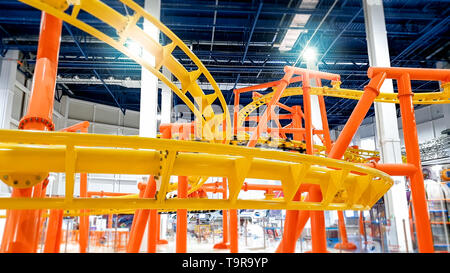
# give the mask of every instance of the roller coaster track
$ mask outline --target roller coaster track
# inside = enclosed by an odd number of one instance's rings
[[[340,83],[336,82],[332,87],[311,87],[310,95],[316,95],[329,96],[349,99],[358,100],[362,97],[363,91],[348,89],[343,89],[339,87]],[[450,103],[450,83],[442,84],[443,92],[418,93],[414,93],[413,100],[413,104],[443,104]],[[243,127],[246,118],[254,111],[263,105],[267,104],[272,99],[274,92],[272,92],[256,98],[253,101],[242,108],[238,114],[238,126]],[[396,93],[380,93],[378,97],[374,100],[377,102],[392,103],[399,103],[399,101]],[[302,87],[293,87],[291,88],[286,88],[281,97],[286,97],[298,95],[303,95]]]
[[[188,141],[148,138],[133,136],[118,136],[68,133],[62,132],[42,132],[7,130],[0,130],[0,173],[9,173],[66,172],[65,198],[0,198],[0,209],[63,209],[68,210],[91,209],[171,209],[184,208],[200,210],[209,209],[282,209],[305,210],[362,210],[370,208],[392,185],[393,181],[389,175],[369,167],[343,161],[302,154],[264,149],[259,149],[229,145]],[[150,174],[161,178],[162,184],[155,198],[79,198],[73,197],[75,182],[74,173]],[[187,199],[167,198],[170,176],[189,176],[228,177],[229,198],[225,200],[197,198]],[[246,178],[281,181],[284,198],[271,200],[241,200],[238,196]],[[297,190],[307,191],[311,185],[320,185],[323,196],[322,202],[292,201]]]
[[[66,0],[18,0],[24,3],[46,12],[86,32],[128,56],[157,77],[165,84],[171,88],[190,109],[196,117],[196,137],[214,142],[225,142],[228,138],[225,134],[231,134],[231,125],[229,112],[223,95],[216,82],[203,64],[189,48],[169,29],[132,0],[119,0],[134,14],[128,15],[123,15],[99,0],[84,0],[80,1]],[[81,13],[88,13],[103,22],[116,31],[118,39],[111,37],[78,18]],[[171,41],[163,46],[149,36],[138,24],[142,18],[150,23],[164,34]],[[190,72],[171,54],[177,48],[183,51],[198,68]],[[215,92],[206,95],[197,82],[203,74]],[[181,82],[181,88],[178,87],[159,71],[164,66]],[[132,41],[142,46],[143,53],[139,55],[125,46],[128,41]],[[215,113],[211,105],[218,100],[222,108],[223,113]],[[141,56],[154,56],[154,62],[149,58],[145,58]],[[226,122],[226,131],[220,128]],[[69,3],[73,4],[69,9]]]
[[[64,172],[66,176],[65,198],[0,198],[0,209],[56,209],[73,210],[88,209],[99,210],[154,209],[171,210],[180,208],[196,210],[213,209],[279,209],[302,210],[362,210],[370,208],[394,184],[390,176],[376,169],[339,160],[288,152],[225,145],[231,138],[231,122],[225,99],[216,83],[204,65],[175,34],[131,0],[120,0],[133,14],[124,16],[99,0],[19,0],[27,4],[61,19],[103,41],[128,56],[156,76],[173,90],[191,110],[196,118],[195,137],[209,143],[162,139],[154,139],[131,136],[112,136],[106,135],[0,130],[0,172],[4,182],[15,187],[14,176],[18,175],[39,181],[46,172]],[[75,173],[151,174],[158,182],[158,191],[155,198],[74,198]],[[195,177],[228,177],[229,199],[190,198],[186,199],[168,198],[171,175]],[[238,196],[246,178],[280,181],[284,195],[282,199],[264,200],[241,200]],[[163,46],[146,34],[136,23],[143,18],[152,24],[168,37],[170,42]],[[116,30],[118,39],[109,36],[79,19],[80,13],[88,13]],[[306,191],[313,185],[320,185],[323,197],[321,202],[292,201],[298,190]],[[177,48],[181,49],[197,66],[197,70],[189,71],[175,59],[172,53]],[[125,45],[130,40],[137,42],[145,53],[155,57],[155,63],[149,58],[144,58],[129,50]],[[215,91],[206,95],[196,81],[203,75]],[[182,83],[180,89],[159,71],[163,65]],[[212,105],[217,99],[222,107],[223,113],[214,113]]]

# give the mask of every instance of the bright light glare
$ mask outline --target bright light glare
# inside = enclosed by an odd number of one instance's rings
[[[308,62],[310,62],[316,60],[317,56],[317,53],[315,48],[311,47],[308,47],[304,50],[302,58]]]
[[[137,43],[133,41],[129,40],[130,41],[127,41],[125,45],[133,55],[140,56],[141,58],[142,54],[142,47]]]

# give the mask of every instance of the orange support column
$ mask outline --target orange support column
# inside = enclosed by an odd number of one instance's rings
[[[29,104],[26,116],[21,119],[18,128],[32,130],[45,130],[54,131],[54,126],[52,119],[54,92],[56,81],[62,21],[59,19],[43,12],[41,20],[41,27],[32,90]],[[5,228],[4,236],[12,236],[9,238],[2,238],[5,243],[3,250],[7,252],[18,252],[27,253],[35,251],[37,248],[34,244],[40,221],[38,210],[18,210],[9,212],[8,216],[11,220],[7,221],[8,225]],[[32,197],[32,188],[28,189],[13,189],[13,196],[20,197]]]
[[[326,235],[324,215],[324,211],[310,211],[311,219],[311,226],[312,248],[312,253],[327,253],[326,242]],[[312,185],[310,188],[311,202],[320,202],[322,199],[322,194],[320,188],[320,186],[316,185]]]
[[[186,253],[187,249],[187,209],[177,209],[177,215],[176,238],[176,253]],[[188,186],[188,178],[185,176],[178,176],[178,198],[187,198]]]
[[[414,107],[412,101],[413,94],[411,88],[410,78],[409,74],[403,74],[398,81],[398,87],[400,106],[404,135],[404,139],[407,158],[407,163],[413,164],[417,167],[417,171],[412,175],[410,176],[411,186],[411,196],[413,204],[413,209],[415,218],[415,222],[419,252],[424,253],[432,253],[434,250],[432,235],[429,217],[422,171],[416,124],[415,120]]]
[[[49,218],[45,244],[44,249],[44,253],[59,253],[60,251],[60,247],[62,236],[63,210],[52,210],[51,209]]]
[[[87,215],[83,215],[78,219],[80,220],[79,231],[79,247],[80,253],[86,253],[87,249],[88,242],[89,222],[89,216]],[[85,173],[81,173],[80,176],[80,197],[87,197],[87,174]],[[81,213],[86,213],[89,211],[87,210],[82,210]]]
[[[127,247],[127,253],[138,253],[140,248],[148,219],[151,210],[145,209],[143,210],[138,210],[139,212],[133,220],[132,229],[130,233],[130,238]],[[148,182],[147,186],[143,194],[143,198],[154,198],[156,191],[156,182],[153,176],[150,176]]]
[[[223,238],[222,242],[215,244],[213,248],[218,249],[225,249],[229,248],[228,241],[229,241],[228,237],[229,233],[228,226],[228,210],[222,210],[222,214]],[[223,176],[222,181],[222,190],[223,188],[222,195],[222,199],[227,199],[227,178]]]
[[[338,211],[338,217],[339,231],[341,239],[341,243],[337,243],[334,247],[337,249],[353,250],[357,248],[356,245],[348,241],[348,240],[345,223],[345,219],[343,211]]]
[[[372,78],[368,85],[364,87],[364,92],[349,118],[342,131],[335,143],[331,149],[328,156],[330,158],[339,159],[343,156],[349,145],[353,137],[363,120],[370,108],[375,99],[379,94],[381,86],[386,77],[386,73],[380,73]],[[341,239],[342,243],[348,244],[348,240],[346,243],[345,241],[347,237],[346,235],[345,224],[342,220],[339,220]],[[339,219],[343,219],[342,211],[338,211],[338,215]],[[343,247],[345,245],[336,245],[339,247]],[[345,229],[341,229],[342,226]]]
[[[158,216],[156,208],[149,211],[148,223],[147,252],[150,253],[156,253],[156,249],[158,236],[157,234],[158,230],[157,226],[158,226],[157,216]]]
[[[236,209],[231,209],[230,212],[230,227],[229,225],[230,233],[230,253],[238,253],[238,241],[239,235],[238,231],[239,226],[238,219],[238,214]]]

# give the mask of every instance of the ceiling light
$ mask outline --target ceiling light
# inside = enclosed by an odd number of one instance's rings
[[[315,48],[312,47],[308,47],[304,49],[302,56],[305,61],[310,62],[316,61],[317,57],[317,52]]]

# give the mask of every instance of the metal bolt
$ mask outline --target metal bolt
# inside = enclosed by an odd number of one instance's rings
[[[24,183],[26,183],[26,185],[30,185],[30,181],[28,180]]]
[[[13,184],[17,185],[18,183],[18,181],[16,180],[14,180]]]
[[[8,175],[4,175],[3,178],[6,180],[8,180],[9,176],[8,178]]]
[[[36,180],[41,180],[41,177],[40,176],[36,176]]]

